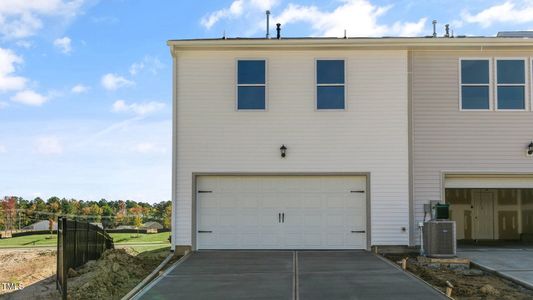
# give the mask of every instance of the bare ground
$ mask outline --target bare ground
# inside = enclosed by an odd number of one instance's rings
[[[139,253],[129,249],[115,249],[106,251],[99,260],[91,261],[75,270],[70,270],[68,282],[68,299],[119,299],[133,288],[153,270],[154,270],[169,253],[168,247]],[[23,283],[24,289],[6,294],[0,294],[1,299],[61,299],[56,289],[55,277],[56,265],[55,250],[11,250],[0,251],[0,282],[13,282],[17,280]]]
[[[48,249],[0,249],[0,283],[13,283],[20,284],[25,288],[31,285],[51,277],[55,276],[56,270],[56,251]],[[0,298],[1,296],[13,291],[3,287],[5,286],[0,286]]]
[[[492,274],[487,273],[480,270],[466,266],[462,268],[451,267],[444,264],[432,264],[420,260],[415,256],[409,256],[407,264],[407,270],[416,275],[443,292],[446,292],[447,281],[453,285],[452,298],[460,300],[494,300],[507,299],[512,300],[529,299],[533,299],[533,291],[525,288],[512,282]],[[408,256],[394,255],[387,255],[386,253],[385,257],[395,263]]]

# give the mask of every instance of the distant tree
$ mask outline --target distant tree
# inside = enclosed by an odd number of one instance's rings
[[[173,206],[169,205],[165,207],[165,212],[163,216],[163,224],[162,224],[164,228],[171,228],[171,223],[172,207]]]
[[[57,218],[58,216],[61,212],[61,205],[57,197],[54,198],[57,198],[57,199],[53,199],[52,201],[48,200],[50,213],[49,216],[49,226],[50,234],[54,233],[53,232],[53,226],[56,221],[57,223]]]
[[[90,207],[90,214],[93,216],[92,219],[93,222],[100,222],[101,220],[102,208],[99,207],[97,203],[93,203]]]
[[[134,226],[136,227],[137,231],[137,236],[139,233],[139,229],[142,225],[142,217],[143,209],[141,206],[137,205],[131,208],[130,207],[130,212],[134,217]]]
[[[16,218],[16,198],[14,197],[6,197],[1,201],[1,205],[3,213],[4,221],[4,227],[5,231],[10,230],[12,234],[13,229]]]
[[[124,201],[120,200],[119,202],[118,200],[118,208],[115,217],[115,225],[122,225],[126,223],[125,221],[127,213],[127,209],[126,204]]]
[[[111,207],[106,203],[101,209],[102,209],[102,216],[103,216],[102,220],[102,224],[104,228],[106,228],[110,227],[113,222],[112,221],[113,211]]]

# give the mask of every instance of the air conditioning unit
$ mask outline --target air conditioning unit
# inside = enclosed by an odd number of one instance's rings
[[[456,226],[455,221],[432,220],[424,223],[423,232],[423,243],[425,254],[430,257],[456,257]]]

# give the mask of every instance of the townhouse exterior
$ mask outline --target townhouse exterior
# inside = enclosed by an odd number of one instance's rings
[[[532,71],[533,41],[521,38],[299,38],[295,39],[239,39],[177,40],[168,42],[173,58],[173,165],[172,194],[174,206],[172,244],[175,249],[359,249],[391,245],[412,246],[419,243],[418,223],[424,219],[424,204],[437,200],[451,204],[452,219],[456,220],[459,239],[519,239],[530,232],[533,220],[533,162],[527,154],[529,142],[533,139],[530,80]]]

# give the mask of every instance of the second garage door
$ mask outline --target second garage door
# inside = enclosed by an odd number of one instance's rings
[[[196,232],[198,249],[365,249],[367,241],[366,214],[366,176],[198,176],[197,181],[197,213]]]

